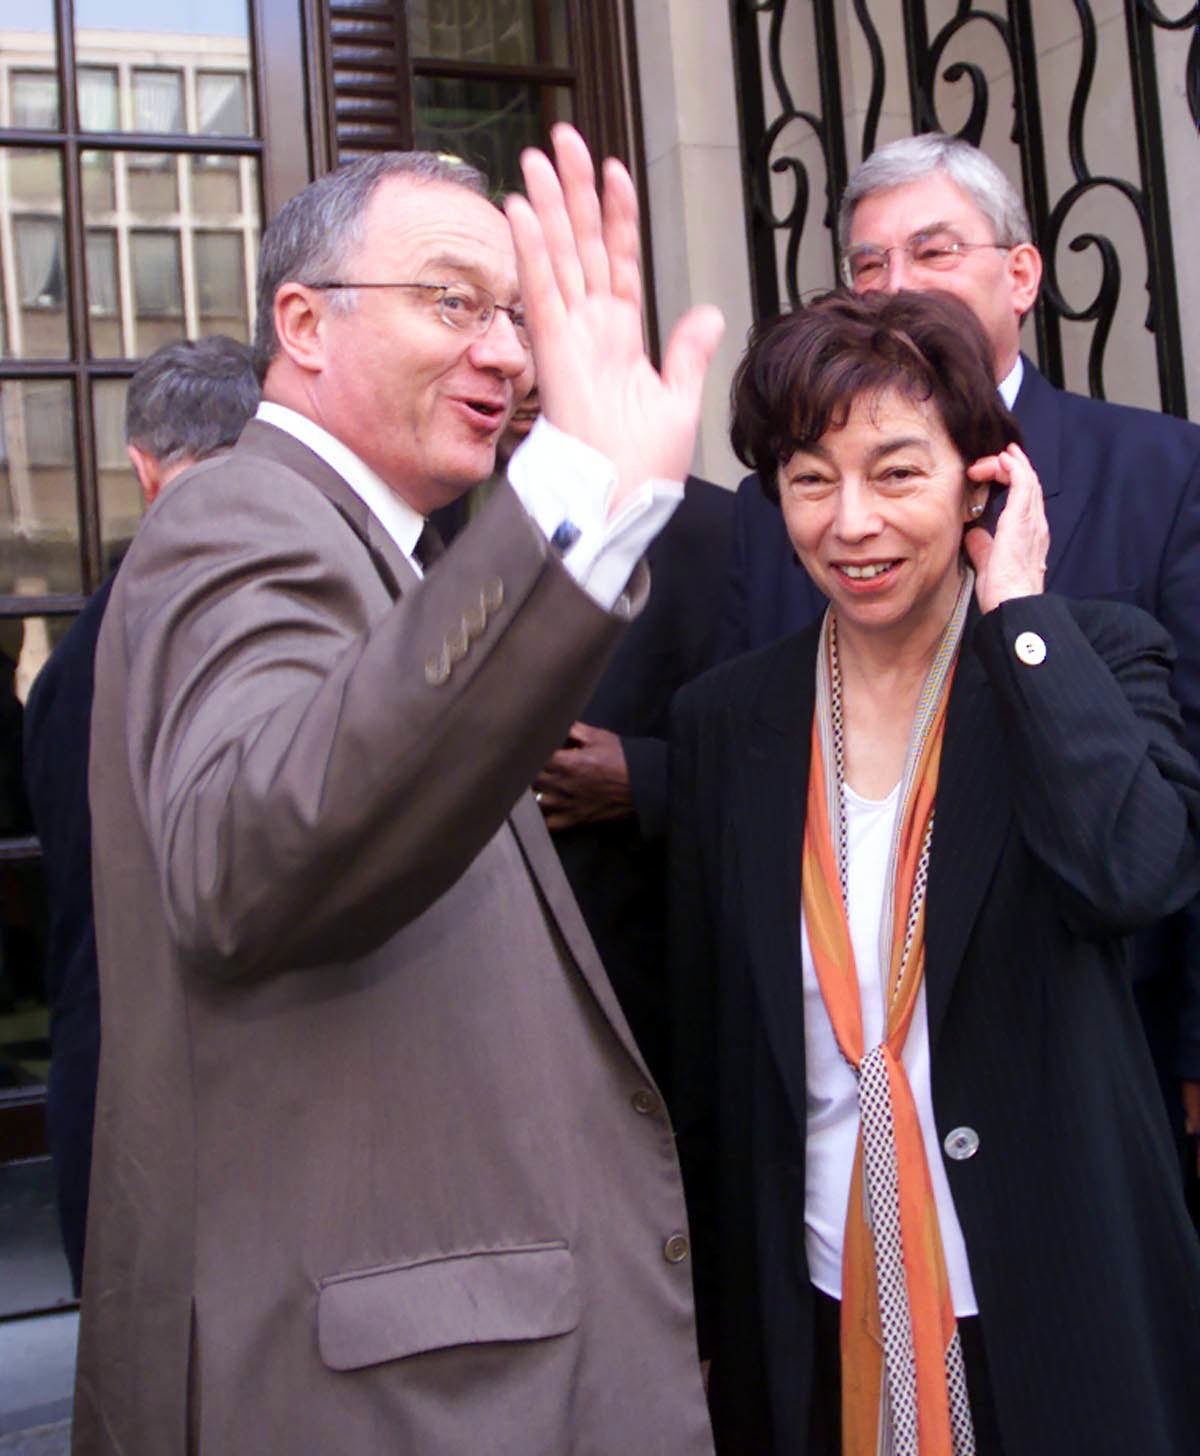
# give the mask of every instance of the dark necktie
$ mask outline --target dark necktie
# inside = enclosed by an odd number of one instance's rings
[[[413,556],[421,568],[423,573],[428,573],[436,561],[444,554],[445,545],[436,527],[431,522],[426,521],[413,550]]]

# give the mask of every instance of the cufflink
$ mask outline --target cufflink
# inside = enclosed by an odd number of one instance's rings
[[[1037,666],[1045,661],[1047,654],[1046,643],[1040,635],[1031,631],[1024,631],[1017,636],[1014,643],[1014,651],[1018,660],[1027,666]]]
[[[550,538],[550,546],[560,555],[565,555],[576,543],[582,534],[582,530],[569,519],[561,521]]]

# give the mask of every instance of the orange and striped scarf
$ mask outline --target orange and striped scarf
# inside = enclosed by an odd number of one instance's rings
[[[835,621],[830,609],[822,626],[802,869],[802,910],[819,984],[839,1048],[859,1079],[860,1126],[845,1226],[841,1320],[843,1456],[972,1456],[974,1440],[961,1353],[930,1175],[914,1096],[901,1058],[924,972],[925,893],[937,784],[949,689],[974,580],[969,569],[918,701],[901,788],[901,805],[892,845],[881,935],[887,977],[885,1039],[875,1048],[865,1048],[860,990],[846,911],[846,855],[843,802],[843,735]]]

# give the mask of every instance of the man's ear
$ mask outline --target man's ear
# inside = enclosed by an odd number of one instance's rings
[[[1043,269],[1042,259],[1038,250],[1031,242],[1016,244],[1007,255],[1007,267],[1011,294],[1014,308],[1019,318],[1024,318],[1034,306],[1039,292]]]
[[[163,483],[163,472],[158,460],[135,444],[127,443],[126,450],[140,487],[147,509],[160,493]]]
[[[324,363],[324,346],[323,327],[326,305],[324,294],[296,282],[284,282],[276,291],[274,306],[274,322],[281,349],[300,369],[320,371]]]

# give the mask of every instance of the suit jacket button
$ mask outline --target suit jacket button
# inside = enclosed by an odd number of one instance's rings
[[[477,606],[470,606],[464,613],[462,619],[462,628],[472,640],[479,638],[485,630],[487,619],[487,613],[481,601]]]
[[[690,1250],[689,1241],[686,1235],[679,1233],[675,1233],[666,1240],[663,1251],[667,1262],[673,1264],[679,1264],[688,1258]]]
[[[979,1149],[980,1139],[976,1130],[968,1126],[961,1126],[951,1130],[944,1139],[943,1147],[948,1157],[956,1161],[965,1161],[974,1156]]]
[[[1028,666],[1037,666],[1044,662],[1047,655],[1046,643],[1040,635],[1031,631],[1024,631],[1017,636],[1014,643],[1014,652],[1019,661]]]
[[[438,686],[444,684],[450,676],[451,666],[447,653],[444,648],[441,652],[435,656],[428,659],[425,665],[425,676],[427,683],[431,686]]]
[[[631,1103],[634,1110],[641,1115],[649,1115],[655,1113],[658,1109],[658,1099],[649,1088],[639,1088],[631,1095]]]
[[[469,646],[469,637],[467,632],[464,628],[460,627],[447,634],[445,646],[445,651],[451,663],[457,663],[466,657]]]
[[[504,600],[504,586],[501,578],[492,578],[484,586],[481,596],[481,604],[486,612],[493,613],[499,610]]]

